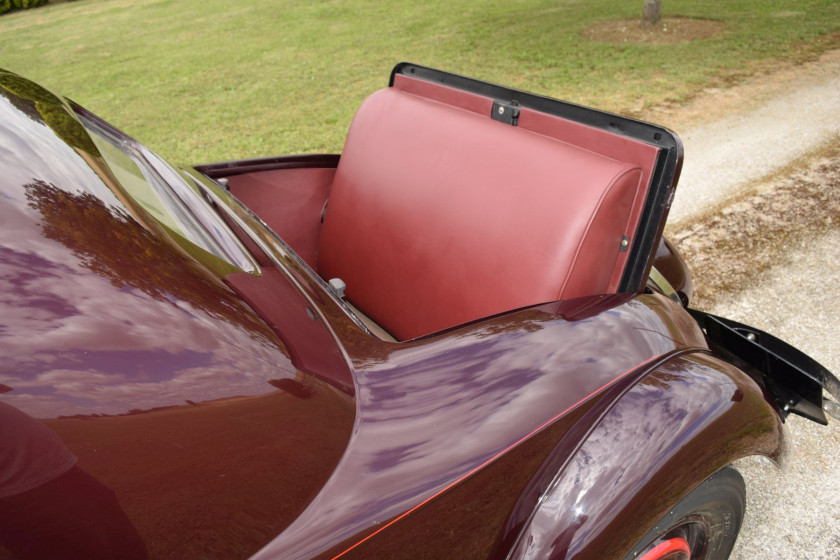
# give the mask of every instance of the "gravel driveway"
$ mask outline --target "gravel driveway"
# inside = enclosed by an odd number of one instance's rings
[[[689,106],[646,116],[677,130],[684,140],[686,159],[667,232],[677,242],[694,271],[698,291],[694,306],[762,328],[798,346],[835,373],[840,375],[840,265],[836,255],[840,239],[840,50],[826,53],[819,61],[783,70],[729,90],[710,90]],[[781,558],[840,559],[840,422],[832,420],[827,428],[793,416],[786,423],[792,445],[788,464],[781,472],[768,461],[748,459],[737,464],[748,485],[748,513],[732,559],[760,560]],[[681,122],[695,125],[681,131]]]

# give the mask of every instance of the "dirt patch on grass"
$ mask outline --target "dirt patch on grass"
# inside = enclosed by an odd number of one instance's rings
[[[592,40],[611,43],[643,43],[668,44],[686,42],[720,36],[726,27],[723,22],[713,20],[678,17],[668,17],[661,20],[657,25],[649,26],[642,26],[640,18],[609,21],[600,22],[582,31],[583,36]]]
[[[792,249],[808,245],[816,236],[840,226],[840,159],[840,146],[833,144],[791,165],[763,181],[736,199],[708,210],[690,224],[665,232],[675,242],[693,270],[702,271],[702,275],[695,275],[695,298],[691,305],[705,309],[726,294],[739,291],[758,282],[769,269],[785,261]]]

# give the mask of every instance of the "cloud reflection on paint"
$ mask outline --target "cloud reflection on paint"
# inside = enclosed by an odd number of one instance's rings
[[[80,155],[54,135],[44,133],[44,125],[29,115],[25,117],[2,95],[0,102],[13,118],[5,119],[0,131],[0,164],[11,172],[2,178],[3,196],[0,205],[0,383],[12,389],[2,395],[3,400],[38,418],[80,414],[117,414],[132,410],[240,395],[260,395],[274,390],[266,380],[296,375],[281,342],[230,289],[176,249],[138,223]]]
[[[317,535],[326,547],[365,528],[365,524],[390,518],[435,493],[516,442],[522,436],[642,362],[675,349],[673,336],[651,303],[633,300],[586,319],[570,323],[545,310],[530,310],[519,313],[520,321],[508,316],[466,328],[447,337],[396,347],[385,360],[365,362],[367,368],[358,372],[361,419],[344,462],[316,503],[271,546],[293,552],[313,544],[313,525],[317,517]],[[308,542],[296,542],[297,535],[306,535]]]

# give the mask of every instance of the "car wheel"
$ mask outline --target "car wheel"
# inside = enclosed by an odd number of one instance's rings
[[[665,515],[624,560],[727,560],[734,545],[743,519],[745,508],[745,483],[739,472],[731,466],[723,469],[706,480],[689,494]]]

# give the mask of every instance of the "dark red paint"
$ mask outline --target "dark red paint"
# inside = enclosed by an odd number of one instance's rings
[[[366,333],[312,270],[312,254],[302,260],[293,249],[312,246],[313,216],[336,158],[315,162],[292,182],[305,204],[310,237],[291,247],[228,194],[192,169],[198,193],[224,215],[261,265],[259,274],[222,272],[199,251],[187,251],[116,182],[67,104],[23,78],[0,72],[0,411],[10,409],[29,432],[0,423],[0,512],[14,512],[14,523],[0,514],[0,538],[7,547],[43,546],[42,558],[67,534],[77,540],[65,555],[93,558],[310,558],[517,557],[620,558],[677,497],[735,458],[756,453],[779,457],[783,439],[778,420],[755,381],[737,369],[709,355],[704,334],[676,302],[658,293],[601,295],[533,306],[478,320],[405,343],[386,342]],[[285,159],[231,163],[201,168],[217,177],[247,175],[254,185],[284,166]],[[10,474],[43,483],[12,489]],[[58,458],[38,472],[31,456]]]
[[[684,305],[691,301],[693,294],[693,282],[689,271],[687,265],[674,245],[667,238],[663,237],[655,254],[654,267],[663,274],[677,293]]]
[[[317,493],[339,461],[354,422],[353,398],[316,377],[332,352],[348,383],[347,365],[328,334],[317,338],[317,322],[305,333],[323,345],[298,358],[300,338],[295,331],[288,336],[289,347],[224,282],[172,244],[156,224],[109,181],[102,161],[95,153],[83,151],[83,129],[54,97],[21,78],[2,75],[1,85],[14,88],[19,97],[0,87],[0,181],[3,187],[0,202],[0,381],[5,387],[0,403],[47,434],[36,441],[3,414],[0,431],[0,512],[5,512],[10,546],[43,550],[34,557],[56,557],[50,546],[63,547],[60,557],[131,558],[145,547],[150,557],[244,558],[253,553],[291,522]],[[12,485],[38,465],[32,458],[52,457],[44,442],[64,452],[68,461],[58,462],[32,484]],[[305,302],[294,288],[283,298],[288,309],[305,309]],[[80,525],[96,525],[95,519],[109,520],[97,535],[80,532]],[[62,535],[91,540],[90,549],[64,542]],[[65,111],[63,119],[46,121],[42,113]]]

